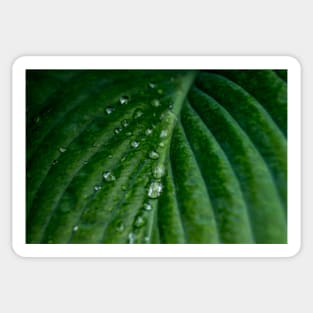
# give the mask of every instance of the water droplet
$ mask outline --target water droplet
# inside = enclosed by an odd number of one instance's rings
[[[113,157],[110,153],[108,156],[109,159],[112,159]]]
[[[160,120],[163,120],[165,118],[166,114],[164,111],[160,116]]]
[[[145,130],[145,134],[147,135],[151,135],[152,133],[152,129],[149,128]]]
[[[85,165],[88,164],[88,161],[83,161],[84,166]]]
[[[172,110],[174,106],[172,102],[170,104],[169,102],[168,109],[171,110]]]
[[[58,160],[53,160],[52,164],[53,166],[57,164],[58,162]]]
[[[160,134],[160,138],[166,138],[168,135],[168,131],[166,130],[162,130]]]
[[[159,153],[155,151],[151,151],[149,154],[149,158],[155,160],[159,159]]]
[[[116,224],[116,228],[115,228],[117,232],[123,232],[125,228],[125,227],[122,221],[120,221]]]
[[[98,185],[97,185],[93,187],[95,188],[94,189],[96,192],[100,190],[102,187]]]
[[[126,132],[126,136],[128,136],[128,137],[132,135],[132,132]]]
[[[164,142],[160,142],[159,145],[162,149],[165,145]]]
[[[120,104],[123,104],[121,105],[126,104],[129,102],[129,97],[127,96],[122,96],[120,99]]]
[[[115,181],[116,179],[116,177],[110,172],[112,171],[106,171],[103,173],[103,177],[105,181],[110,182]]]
[[[135,238],[135,237],[134,233],[129,233],[128,238],[129,245],[130,244],[134,244]]]
[[[60,147],[59,150],[61,153],[65,152],[67,149],[63,147]]]
[[[139,119],[142,115],[143,116],[144,113],[143,112],[141,109],[136,109],[133,114],[133,118],[135,119]]]
[[[162,89],[158,89],[157,93],[158,91],[158,94],[163,94],[163,90]]]
[[[153,210],[152,209],[152,208],[151,204],[147,203],[145,203],[144,206],[144,210],[149,211]]]
[[[124,191],[126,191],[127,187],[124,185],[122,185],[121,189]]]
[[[77,226],[76,224],[73,228],[73,231],[76,232],[79,228],[78,224]]]
[[[39,116],[37,118],[36,116],[35,123],[39,123],[40,121],[41,120]]]
[[[149,243],[150,239],[150,237],[146,236],[145,238],[144,236],[144,241],[147,243]]]
[[[152,199],[155,199],[159,197],[162,191],[163,187],[161,183],[157,181],[152,181],[148,189],[148,197]]]
[[[124,119],[121,123],[122,127],[126,128],[127,126],[128,128],[129,124],[128,120]]]
[[[122,130],[122,128],[120,127],[118,127],[114,129],[114,132],[115,134],[119,134]]]
[[[139,228],[145,225],[146,222],[143,216],[142,215],[138,215],[135,220],[134,226],[138,228]]]
[[[108,106],[105,110],[108,115],[109,115],[113,112],[115,108],[111,106]]]
[[[157,99],[153,99],[151,103],[153,105],[151,106],[158,107],[161,105],[161,104],[159,100]]]
[[[132,148],[136,148],[141,144],[137,141],[133,141],[132,140],[131,145]]]
[[[153,170],[153,174],[154,178],[158,179],[164,176],[165,170],[164,166],[163,165],[160,165],[156,166]]]
[[[156,86],[157,85],[153,82],[149,82],[148,85],[151,89],[154,89]]]

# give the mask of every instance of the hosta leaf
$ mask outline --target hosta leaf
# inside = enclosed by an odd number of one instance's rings
[[[131,70],[119,71],[97,70],[27,70],[27,243],[287,243],[287,86],[286,71],[258,70],[173,71]]]

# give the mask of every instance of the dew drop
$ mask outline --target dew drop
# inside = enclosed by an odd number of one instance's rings
[[[141,144],[137,141],[133,141],[132,140],[131,145],[132,148],[136,148]]]
[[[160,165],[156,166],[153,170],[153,177],[157,179],[158,179],[164,176],[165,170],[164,166],[163,165]]]
[[[52,164],[53,166],[57,164],[58,162],[58,160],[53,160]]]
[[[129,123],[127,119],[124,119],[121,123],[122,127],[126,128],[127,127],[129,126]]]
[[[108,156],[109,159],[112,159],[113,157],[110,153]]]
[[[126,132],[126,136],[130,137],[132,134],[132,132]]]
[[[60,147],[59,150],[61,153],[65,152],[67,149],[63,147]]]
[[[147,243],[149,243],[150,239],[150,237],[146,236],[145,238],[144,236],[144,241]]]
[[[164,142],[160,142],[159,145],[162,149],[165,145]]]
[[[160,120],[163,120],[165,118],[166,114],[164,111],[160,116]]]
[[[145,203],[143,207],[144,207],[144,210],[149,211],[153,210],[152,209],[152,208],[151,204],[147,203]]]
[[[153,99],[151,103],[153,107],[159,107],[161,104],[159,100],[157,99]]]
[[[149,82],[148,85],[151,89],[154,89],[156,86],[157,85],[153,82]]]
[[[73,231],[76,232],[79,228],[78,224],[77,226],[76,224],[73,228]]]
[[[109,114],[113,113],[114,109],[114,107],[110,106],[108,106],[105,110],[108,115],[111,115]]]
[[[115,134],[119,134],[122,130],[122,128],[120,127],[118,127],[114,129],[114,132]]]
[[[146,136],[147,135],[151,135],[152,133],[152,129],[151,128],[147,128],[145,131]]]
[[[133,114],[133,118],[135,119],[139,119],[142,115],[143,116],[144,113],[143,112],[141,109],[136,109]]]
[[[122,221],[120,221],[116,224],[116,228],[115,228],[117,232],[123,232],[125,228],[125,227]]]
[[[138,228],[139,228],[145,225],[146,222],[145,221],[144,217],[142,215],[138,215],[135,220],[134,226]]]
[[[94,189],[97,193],[97,191],[101,190],[102,187],[98,185],[96,185],[95,187],[94,185]]]
[[[129,101],[129,97],[127,96],[122,96],[119,101],[120,101],[120,104],[124,105],[122,104],[127,104]]]
[[[129,233],[128,238],[129,245],[130,244],[134,244],[135,238],[135,237],[134,233]]]
[[[149,158],[155,160],[159,159],[159,153],[155,151],[151,151],[149,154]]]
[[[162,130],[160,134],[160,138],[166,138],[168,135],[168,131],[166,130]]]
[[[115,181],[116,179],[116,177],[110,172],[112,171],[106,171],[103,173],[103,177],[105,181],[110,182]]]
[[[156,181],[152,181],[148,189],[148,197],[152,199],[155,199],[159,197],[162,191],[163,186],[162,185],[160,182]]]
[[[88,161],[83,161],[84,166],[85,165],[88,164]]]

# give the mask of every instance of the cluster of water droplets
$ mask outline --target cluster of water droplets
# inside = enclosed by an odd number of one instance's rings
[[[149,198],[154,199],[155,199],[159,198],[163,189],[163,185],[162,185],[161,181],[155,180],[156,181],[151,181],[149,185],[147,194]]]
[[[150,212],[154,209],[150,202],[159,198],[163,190],[162,178],[165,174],[165,169],[163,163],[159,162],[160,156],[159,149],[165,147],[165,143],[169,135],[169,133],[165,126],[160,132],[155,132],[156,125],[151,124],[151,125],[143,130],[145,136],[140,138],[135,138],[129,141],[130,151],[134,150],[139,148],[144,140],[149,136],[153,136],[159,139],[159,143],[157,143],[157,147],[148,151],[147,156],[152,162],[151,177],[146,190],[147,194],[147,199],[135,217],[132,224],[132,231],[128,233],[128,243],[132,244],[136,242],[136,237],[140,229],[142,229],[147,223]],[[164,91],[160,88],[156,82],[152,81],[148,83],[148,88],[154,90],[155,96],[146,103],[151,105],[152,112],[151,116],[155,117],[159,116],[159,120],[156,120],[156,124],[161,122],[164,123],[164,119],[168,116],[168,111],[173,110],[173,103],[169,102],[167,109],[163,110],[166,103],[161,100],[158,95],[163,95]],[[127,137],[131,137],[133,134],[129,128],[130,122],[128,119],[123,119],[113,130],[114,134],[118,135],[123,132]],[[136,124],[141,123],[141,119],[145,114],[142,108],[138,107],[132,112],[132,121],[136,123]],[[115,182],[116,178],[112,171],[108,170],[102,174],[105,183],[110,183]],[[115,226],[116,232],[121,233],[126,232],[126,224],[124,224],[122,220],[118,220]],[[130,97],[126,95],[122,95],[118,101],[118,105],[127,105],[130,101]],[[105,108],[105,114],[110,115],[116,111],[116,106],[110,105]],[[150,243],[150,237],[146,235],[143,239],[145,243]],[[98,191],[102,188],[101,185],[96,185],[93,190]],[[124,191],[128,190],[126,186],[122,184],[121,189]],[[126,160],[127,155],[124,155],[120,161],[122,162]]]
[[[106,171],[103,173],[103,177],[106,182],[112,182],[116,180],[116,178],[112,173],[111,171]]]
[[[102,189],[103,188],[99,185],[95,185],[94,188],[95,193],[96,192]]]
[[[150,202],[145,202],[135,217],[133,223],[133,227],[132,231],[128,234],[128,243],[133,244],[136,240],[136,236],[140,233],[140,229],[141,229],[147,225],[147,220],[148,222],[150,212],[154,209]],[[144,239],[145,243],[147,243],[151,240],[149,236],[145,236]]]

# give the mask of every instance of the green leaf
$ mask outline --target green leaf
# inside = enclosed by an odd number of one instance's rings
[[[27,206],[27,243],[287,243],[287,86],[286,71],[260,70],[217,70],[213,71],[169,70],[154,71],[150,70],[27,70]]]

